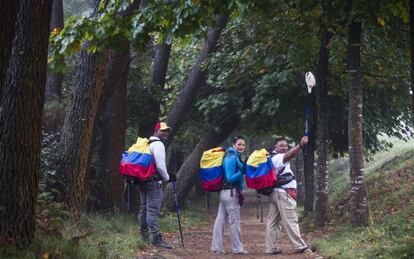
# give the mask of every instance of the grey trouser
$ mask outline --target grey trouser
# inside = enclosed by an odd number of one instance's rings
[[[241,238],[240,215],[240,207],[238,199],[238,195],[236,189],[233,189],[233,196],[231,196],[231,189],[220,190],[220,201],[218,211],[213,230],[213,236],[211,248],[211,251],[224,252],[223,240],[223,236],[225,227],[225,223],[228,221],[230,225],[232,249],[233,253],[240,253],[244,251],[244,247]]]
[[[163,196],[162,183],[161,181],[151,181],[149,182],[141,183],[138,185],[140,194],[140,211],[138,217],[139,224],[141,232],[146,232],[150,231],[152,235],[159,234],[159,227],[158,220]]]
[[[276,245],[276,241],[278,237],[280,230],[279,225],[283,227],[289,239],[292,246],[295,250],[301,249],[307,247],[306,243],[305,243],[300,234],[297,215],[295,211],[296,206],[296,202],[288,193],[275,190],[269,197],[269,204],[270,202],[269,211],[266,227],[266,253],[273,253],[277,251]]]

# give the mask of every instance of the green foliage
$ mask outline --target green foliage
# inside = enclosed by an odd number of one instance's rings
[[[144,8],[137,10],[131,7],[133,3],[129,0],[121,1],[102,1],[98,9],[84,13],[81,17],[72,16],[67,20],[64,28],[61,32],[53,33],[50,38],[50,42],[52,46],[52,53],[48,63],[58,62],[61,55],[71,55],[79,51],[84,42],[88,41],[90,45],[87,50],[92,53],[99,52],[109,48],[114,49],[119,48],[123,39],[129,39],[137,48],[141,49],[149,42],[152,36],[154,45],[163,42],[171,43],[174,37],[185,37],[214,22],[214,15],[225,11],[230,3],[221,1],[172,1],[168,2],[160,1],[152,1]],[[65,72],[64,64],[52,64],[51,67],[55,71]]]
[[[212,121],[216,115],[224,114],[229,110],[241,115],[243,129],[260,134],[272,130],[281,135],[298,136],[302,128],[297,124],[302,116],[302,112],[307,92],[305,91],[302,71],[309,70],[315,57],[317,42],[310,31],[296,18],[300,15],[287,4],[272,5],[268,1],[267,11],[273,8],[272,12],[262,13],[259,9],[256,13],[248,12],[243,12],[229,24],[221,42],[221,51],[211,57],[208,65],[209,73],[208,83],[210,87],[205,93],[206,97],[199,101],[198,106],[207,120]],[[298,38],[293,40],[294,34]]]

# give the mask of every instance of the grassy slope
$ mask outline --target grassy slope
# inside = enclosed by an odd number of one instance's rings
[[[48,216],[43,218],[43,212],[39,213],[36,237],[34,241],[29,247],[21,248],[0,246],[0,258],[93,258],[134,258],[138,250],[143,248],[147,245],[139,237],[136,217],[136,213],[125,213],[119,212],[111,215],[95,214],[84,214],[80,222],[76,224],[67,221],[60,208],[49,204],[43,207]],[[211,222],[205,222],[201,211],[204,211],[202,203],[189,200],[189,205],[192,207],[181,211],[181,223],[183,227],[183,231],[194,226],[204,224],[211,224]],[[162,231],[165,235],[172,232],[178,232],[177,218],[175,213],[167,213],[163,212],[159,223]]]
[[[367,258],[371,257],[390,258],[414,258],[414,140],[407,142],[395,141],[394,146],[391,150],[377,154],[372,161],[366,164],[366,181],[369,193],[371,218],[371,227],[353,229],[348,224],[349,214],[348,200],[349,177],[348,165],[346,160],[339,160],[331,163],[330,186],[331,191],[330,198],[331,209],[330,216],[330,223],[323,236],[317,243],[321,254],[334,258]]]

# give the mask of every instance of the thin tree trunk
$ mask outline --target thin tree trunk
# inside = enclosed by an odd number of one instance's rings
[[[310,140],[306,146],[307,152],[305,156],[304,154],[304,178],[305,182],[304,187],[305,185],[304,204],[304,210],[305,214],[314,210],[313,206],[314,206],[314,194],[315,189],[314,184],[315,179],[314,178],[314,162],[315,144],[314,135],[313,131],[310,131],[309,140],[310,138]]]
[[[185,161],[178,172],[177,176],[176,193],[179,204],[182,204],[185,198],[191,190],[194,185],[199,182],[198,173],[201,156],[204,151],[219,145],[224,142],[227,137],[232,133],[239,123],[239,119],[236,115],[231,117],[222,122],[218,127],[215,127],[208,131],[201,139],[195,148]],[[172,184],[168,184],[165,190],[164,201],[164,205],[169,209],[174,209],[175,204]]]
[[[16,24],[16,30],[4,91],[4,107],[0,114],[0,231],[0,239],[20,245],[27,245],[33,240],[35,231],[36,204],[40,171],[41,129],[44,92],[46,74],[48,39],[51,8],[51,0],[41,2],[28,0],[20,2]]]
[[[363,143],[362,135],[363,127],[363,90],[361,82],[361,59],[360,55],[361,35],[361,22],[352,22],[348,27],[348,76],[349,98],[348,131],[349,150],[350,162],[350,180],[351,184],[350,197],[350,220],[353,227],[358,226],[367,225],[368,221],[368,199],[367,188],[364,181],[364,166]]]
[[[297,157],[296,155],[294,162],[295,168],[294,173],[295,171],[295,175],[297,182],[297,192],[298,190],[297,201],[298,205],[303,206],[304,204],[304,199],[305,193],[304,195],[305,190],[304,181],[304,166],[303,155],[298,155]]]
[[[155,123],[159,120],[160,113],[161,113],[160,109],[161,97],[162,99],[164,89],[163,88],[166,80],[166,76],[168,67],[168,63],[170,58],[171,44],[162,43],[155,47],[155,53],[153,69],[152,74],[152,85],[154,92],[159,93],[151,96],[151,100],[148,100],[149,104],[150,114],[145,117],[146,122],[139,123],[139,131],[141,136],[150,137],[154,132],[154,127]]]
[[[100,152],[100,165],[97,177],[99,178],[98,197],[98,207],[105,210],[116,207],[120,208],[122,205],[123,185],[122,180],[119,174],[119,163],[122,152],[125,148],[126,114],[127,83],[129,67],[129,58],[130,54],[129,41],[125,40],[121,51],[111,51],[105,82],[105,89],[112,88],[112,93],[105,105],[99,125],[101,133],[102,144]]]
[[[163,43],[156,46],[155,49],[154,67],[152,73],[152,81],[156,84],[162,86],[164,86],[166,80],[166,76],[167,72],[169,59],[171,50],[171,44],[170,44]]]
[[[2,105],[2,100],[3,92],[7,70],[9,63],[9,59],[11,54],[12,44],[13,39],[15,34],[15,22],[17,18],[19,0],[2,0],[0,3],[0,23],[2,27],[0,31],[0,108]]]
[[[46,87],[45,94],[45,104],[53,100],[60,100],[61,96],[61,92],[64,76],[63,72],[59,72],[54,74],[48,74]],[[63,29],[64,25],[64,18],[63,5],[62,0],[53,0],[52,9],[51,23],[50,27],[51,31],[55,31],[59,32]],[[61,61],[59,62],[63,62],[63,56]]]
[[[411,63],[411,88],[412,110],[411,114],[413,122],[413,127],[414,125],[414,0],[410,0],[409,3],[409,10],[410,30],[410,43]]]
[[[206,77],[205,73],[202,69],[202,63],[206,60],[207,56],[217,50],[217,43],[220,36],[221,32],[225,27],[228,20],[229,14],[225,14],[217,18],[217,27],[209,30],[202,49],[185,83],[167,116],[167,122],[173,130],[169,138],[167,145],[172,141],[174,136],[184,120],[185,116],[192,104],[200,87],[205,84]]]
[[[330,31],[321,31],[321,40],[319,56],[318,81],[319,81],[317,89],[318,121],[318,147],[317,151],[318,163],[318,172],[316,181],[315,204],[315,211],[314,218],[316,227],[320,228],[324,227],[328,220],[328,147],[329,143],[328,128],[328,88],[327,79],[329,71],[328,64],[329,66],[329,50],[328,45],[333,35]]]
[[[48,73],[46,86],[45,93],[45,108],[43,122],[43,128],[45,132],[50,133],[56,133],[61,129],[63,122],[64,115],[62,109],[59,105],[61,100],[62,84],[63,86],[64,75],[61,71],[57,73]],[[52,7],[52,12],[50,28],[51,32],[59,32],[63,29],[64,25],[63,5],[62,0],[53,0]],[[62,55],[57,62],[64,62],[64,59]]]

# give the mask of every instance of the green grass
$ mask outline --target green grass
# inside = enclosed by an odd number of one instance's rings
[[[382,152],[374,156],[373,160],[366,164],[365,177],[369,194],[371,219],[373,224],[367,227],[351,228],[349,224],[348,197],[349,182],[348,177],[348,167],[344,159],[332,163],[330,175],[330,189],[335,191],[330,198],[331,209],[330,224],[325,230],[325,234],[316,242],[320,254],[332,258],[414,258],[414,139],[408,142],[394,141],[394,147],[388,151]]]
[[[334,258],[368,258],[372,257],[389,258],[414,258],[414,203],[411,203],[392,214],[376,217],[373,225],[368,227],[352,228],[347,224],[332,226],[334,233],[323,239],[319,239],[316,243],[321,254]]]
[[[383,171],[386,169],[397,170],[405,166],[405,161],[411,157],[414,157],[414,139],[406,141],[395,139],[389,139],[389,141],[393,143],[393,147],[391,149],[380,152],[374,155],[372,159],[367,163],[365,163],[365,176],[367,181],[378,176],[379,170],[380,167]],[[329,185],[330,191],[329,198],[330,204],[344,196],[348,193],[350,183],[349,178],[349,161],[347,157],[330,161],[329,166]]]
[[[37,235],[33,243],[29,246],[24,248],[8,247],[0,247],[0,258],[109,258],[134,258],[138,250],[143,248],[147,245],[139,236],[136,215],[136,213],[126,213],[118,212],[113,215],[93,214],[84,214],[81,220],[76,225],[71,222],[60,223],[58,230],[49,231],[37,231]],[[193,199],[191,208],[186,209],[181,211],[181,222],[183,230],[204,224],[202,202]],[[165,233],[178,232],[178,226],[176,212],[163,212],[159,222],[161,231]]]

